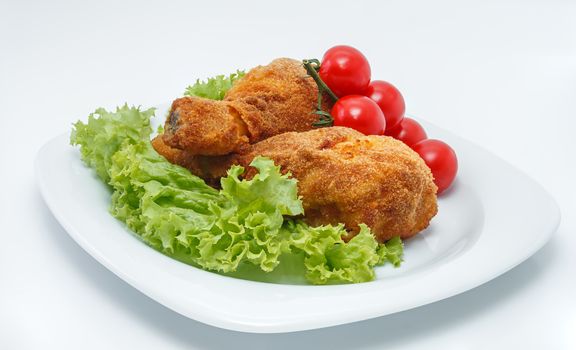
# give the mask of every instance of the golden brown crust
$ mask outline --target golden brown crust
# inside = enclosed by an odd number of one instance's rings
[[[237,113],[226,102],[194,97],[185,97],[174,100],[170,112],[165,124],[164,142],[171,147],[185,150],[190,154],[215,155],[221,155],[240,150],[244,146],[249,143],[246,127]]]
[[[308,75],[301,62],[293,59],[285,58],[273,60],[268,66],[259,66],[251,70],[230,89],[226,95],[224,100],[233,102],[235,107],[242,111],[251,111],[241,115],[251,135],[251,143],[256,142],[281,133],[291,131],[304,131],[311,130],[318,116],[313,113],[316,109],[318,89],[312,78]]]
[[[302,196],[305,212],[304,220],[313,225],[344,223],[352,235],[358,232],[358,224],[366,223],[380,242],[397,236],[407,239],[427,227],[431,219],[437,213],[436,189],[429,169],[418,155],[401,142],[385,136],[365,136],[351,129],[334,127],[314,130],[302,133],[285,133],[252,145],[249,151],[235,158],[234,162],[246,166],[259,154],[273,159],[285,172],[290,172],[298,181],[299,194]],[[250,169],[245,176],[249,177],[253,175],[255,169]]]
[[[183,97],[174,101],[165,124],[164,142],[171,147],[186,150],[189,154],[208,155],[222,155],[234,152],[240,152],[250,144],[287,131],[306,131],[313,128],[313,123],[319,118],[314,112],[316,108],[318,91],[315,82],[307,74],[301,62],[291,59],[284,58],[275,60],[267,66],[259,66],[251,70],[230,89],[223,102],[195,97]],[[331,105],[324,101],[324,107],[327,111]]]

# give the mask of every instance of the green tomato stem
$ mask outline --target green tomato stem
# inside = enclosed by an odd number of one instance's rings
[[[320,91],[325,92],[336,102],[338,98],[331,90],[322,80],[317,71],[317,67],[319,70],[319,61],[316,59],[306,59],[302,61],[307,72],[314,80],[317,84]]]
[[[323,97],[323,93],[325,92],[336,102],[338,98],[321,79],[317,71],[320,69],[320,61],[317,59],[303,59],[303,64],[308,74],[313,78],[317,85],[318,89],[318,95],[317,110],[313,112],[319,116],[319,120],[313,123],[313,127],[329,127],[333,125],[334,121],[333,117],[331,116],[329,112],[323,111],[322,106]]]

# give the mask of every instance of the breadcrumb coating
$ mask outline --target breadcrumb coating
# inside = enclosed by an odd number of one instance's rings
[[[247,167],[254,157],[261,155],[271,158],[285,172],[290,172],[292,176],[298,180],[298,190],[302,198],[305,211],[304,220],[312,225],[344,223],[352,236],[358,232],[360,223],[368,225],[378,240],[382,242],[396,236],[403,238],[411,237],[426,228],[437,212],[436,186],[431,172],[419,155],[402,142],[386,136],[366,136],[349,128],[331,127],[299,133],[291,132],[278,135],[253,145],[246,153],[236,156],[233,162]],[[255,170],[251,169],[246,174],[247,179],[253,176]]]
[[[231,88],[225,96],[225,100],[231,102],[232,106],[238,110],[249,130],[251,143],[259,141],[278,134],[290,131],[304,131],[311,130],[318,117],[314,112],[317,106],[318,90],[316,83],[307,73],[301,62],[293,59],[285,58],[281,58],[273,60],[269,65],[256,67],[251,70]],[[323,102],[328,107],[327,102]]]
[[[249,143],[246,127],[236,110],[230,107],[228,102],[195,97],[183,97],[175,100],[172,104],[171,109],[165,124],[164,142],[171,147],[184,150],[189,154],[212,155],[221,155],[239,151]]]
[[[319,118],[314,112],[316,108],[318,96],[317,86],[299,61],[286,58],[273,60],[268,66],[259,66],[251,70],[228,91],[223,101],[218,101],[195,97],[183,97],[174,101],[165,124],[164,142],[171,147],[187,151],[188,154],[207,155],[223,155],[233,152],[241,152],[248,145],[287,131],[305,131],[313,128],[313,123]],[[330,108],[329,102],[323,101],[325,108]]]

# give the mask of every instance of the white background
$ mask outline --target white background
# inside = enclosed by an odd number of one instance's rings
[[[298,348],[495,349],[523,348],[576,349],[576,138],[576,3],[568,1],[487,1],[477,2],[421,1],[367,2],[363,1],[231,2],[72,1],[32,2],[0,0],[0,349],[77,349],[131,348],[146,349],[293,349]],[[33,159],[40,146],[50,138],[70,130],[71,123],[101,106],[108,108],[126,102],[147,107],[174,99],[195,79],[263,64],[279,56],[299,58],[320,57],[328,47],[342,42],[360,48],[371,61],[373,77],[395,82],[405,96],[409,112],[480,144],[515,165],[540,182],[558,200],[563,216],[560,228],[550,242],[532,258],[506,274],[467,293],[417,309],[354,324],[292,334],[270,335],[243,334],[212,328],[176,314],[139,293],[93,260],[68,237],[43,204],[33,179]]]

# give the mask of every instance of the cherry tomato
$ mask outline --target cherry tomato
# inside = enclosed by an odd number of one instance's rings
[[[404,117],[397,126],[391,129],[386,129],[386,135],[391,136],[403,142],[410,147],[415,144],[427,138],[427,134],[421,125],[416,121],[410,118]]]
[[[356,94],[361,95],[365,93],[371,78],[371,71],[369,63],[363,54],[355,48],[348,46],[341,45],[330,48],[324,55],[321,64],[319,72],[320,77],[333,92],[339,97]]]
[[[386,121],[384,115],[377,104],[368,97],[359,95],[348,95],[338,100],[332,108],[331,113],[334,119],[334,125],[352,128],[367,135],[383,135],[386,125]]]
[[[438,188],[438,194],[440,194],[448,188],[450,187],[456,175],[458,167],[457,157],[453,149],[448,145],[441,141],[432,139],[428,139],[417,143],[411,147],[420,155],[431,170],[434,177],[434,182]]]
[[[391,84],[385,81],[375,80],[370,83],[367,90],[366,95],[373,100],[379,105],[385,116],[387,126],[387,130],[390,130],[400,123],[404,116],[405,108],[405,104],[403,96],[397,88]]]

